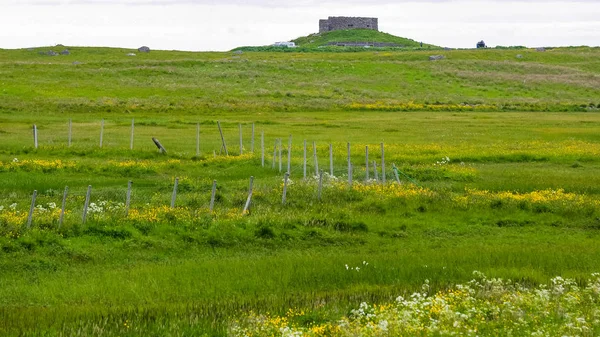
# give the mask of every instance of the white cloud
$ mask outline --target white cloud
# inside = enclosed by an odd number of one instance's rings
[[[0,0],[0,48],[15,48],[55,44],[134,47],[146,45],[156,49],[205,50],[226,50],[242,45],[263,45],[312,33],[318,31],[318,19],[338,15],[379,17],[380,30],[397,35],[449,47],[471,47],[482,38],[490,45],[600,45],[600,6],[597,1],[464,1],[379,1],[331,0],[324,2],[313,0],[296,1],[292,4],[271,0],[124,0]]]

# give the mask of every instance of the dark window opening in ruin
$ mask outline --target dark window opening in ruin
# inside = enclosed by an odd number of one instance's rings
[[[368,28],[370,28],[370,25],[365,26]]]
[[[353,24],[349,24],[348,27],[354,27],[354,25]]]

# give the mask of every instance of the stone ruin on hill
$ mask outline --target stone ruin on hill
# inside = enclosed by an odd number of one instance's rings
[[[356,17],[330,17],[327,19],[323,19],[319,21],[319,33],[322,33],[331,31],[353,29],[370,29],[378,31],[378,18]]]

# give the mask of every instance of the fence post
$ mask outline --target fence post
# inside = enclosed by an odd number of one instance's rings
[[[303,162],[303,178],[306,179],[307,171],[307,143],[305,139],[303,145],[304,145]]]
[[[393,163],[393,166],[392,166],[396,180],[398,184],[401,184],[398,173],[397,166],[396,168],[395,163]]]
[[[102,148],[103,144],[103,140],[104,124],[104,119],[102,119],[101,122],[100,139],[99,147]]]
[[[170,207],[173,208],[175,207],[176,195],[177,197],[178,182],[179,178],[177,177],[176,177],[174,182],[174,186],[172,196],[171,203]]]
[[[222,149],[224,149],[226,154],[226,156],[228,156],[228,152],[225,141],[222,130],[220,125],[220,121],[217,121],[218,127],[220,134],[222,142]]]
[[[263,168],[265,165],[265,158],[264,141],[264,130],[262,130],[261,133],[261,162]]]
[[[33,214],[35,207],[35,203],[37,195],[37,190],[34,190],[33,192],[31,204],[30,209],[28,214],[27,223],[27,229],[30,229],[32,221]]]
[[[214,207],[216,192],[216,187],[217,181],[215,180],[213,180],[212,190],[211,193],[210,206],[209,208],[211,212],[213,211]]]
[[[92,187],[93,186],[89,185],[87,190],[86,197],[84,205],[83,213],[82,218],[82,223],[85,224],[86,222],[87,217],[87,213],[89,205],[91,195],[91,191]]]
[[[323,170],[321,170],[319,176],[318,194],[318,200],[321,200],[322,191],[323,175]]]
[[[125,217],[128,217],[130,206],[131,197],[132,185],[133,182],[131,180],[129,181],[128,182],[128,186],[126,195],[125,212]]]
[[[292,142],[292,137],[290,134],[288,144],[288,150],[287,167],[287,171],[290,175],[291,173],[291,160]]]
[[[367,144],[366,149],[366,176],[365,181],[368,181],[369,179],[369,148]]]
[[[133,150],[134,142],[134,119],[132,118],[131,128],[130,145],[130,150]]]
[[[384,144],[382,141],[381,146],[381,151],[382,157],[381,155],[382,167],[381,166],[382,173],[382,183],[385,184],[386,182],[385,164],[385,157],[384,148]]]
[[[33,128],[33,134],[34,142],[34,146],[37,150],[38,146],[38,130],[36,125],[34,123]]]
[[[282,197],[282,204],[284,205],[286,204],[287,190],[289,175],[290,174],[286,172],[284,178],[283,194]]]
[[[255,123],[252,123],[251,141],[251,152],[254,153],[254,149],[255,135]]]
[[[250,177],[249,194],[247,200],[244,207],[243,212],[242,214],[246,214],[248,213],[251,201],[251,199],[253,192],[253,183],[254,177],[252,176]]]
[[[196,134],[196,156],[199,156],[200,154],[200,123],[197,123]]]
[[[319,174],[318,160],[317,157],[316,142],[313,141],[313,153],[315,168],[315,174]]]
[[[63,196],[62,202],[61,211],[59,219],[59,229],[61,228],[63,223],[66,205],[66,200],[68,192],[68,186],[66,186],[64,191]]]
[[[68,147],[71,147],[72,139],[72,121],[73,120],[69,119],[68,126]]]

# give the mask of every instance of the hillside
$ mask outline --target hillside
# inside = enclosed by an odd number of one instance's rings
[[[72,55],[48,56],[39,54],[50,47],[30,50],[0,50],[0,75],[3,79],[3,89],[0,93],[0,112],[79,113],[97,112],[238,111],[286,111],[405,110],[554,111],[597,109],[600,102],[600,48],[560,48],[539,52],[532,50],[434,50],[365,51],[360,53],[323,52],[315,53],[250,52],[238,53],[211,53],[154,51],[129,57],[126,49],[68,47]],[[428,57],[437,54],[444,55],[445,59],[433,62]]]
[[[395,36],[390,34],[368,29],[352,29],[350,30],[340,30],[323,33],[317,33],[309,35],[305,37],[300,37],[292,41],[301,47],[312,48],[326,46],[330,43],[339,42],[373,42],[399,45],[405,48],[417,48],[421,47],[420,42],[411,39]],[[436,46],[424,43],[423,48],[440,48]]]

